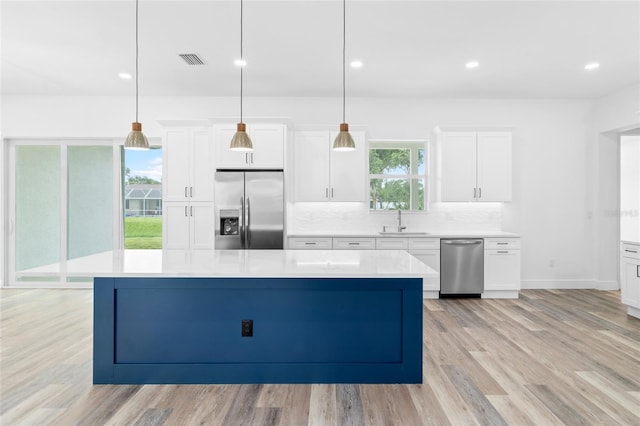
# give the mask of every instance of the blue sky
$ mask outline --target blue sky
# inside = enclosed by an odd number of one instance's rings
[[[131,171],[131,176],[145,176],[162,182],[162,149],[151,149],[149,150],[125,150],[125,167],[128,167]]]

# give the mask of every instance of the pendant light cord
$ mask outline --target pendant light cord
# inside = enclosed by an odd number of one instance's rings
[[[135,111],[136,120],[134,121],[138,122],[138,98],[139,94],[138,83],[138,61],[139,63],[138,56],[139,56],[138,49],[139,51],[138,42],[138,14],[139,0],[136,0],[136,15],[135,38],[135,43],[136,73],[136,113]]]
[[[240,10],[241,14],[240,18],[240,60],[241,62],[240,69],[240,122],[243,123],[243,70],[244,66],[243,51],[243,0],[240,0]]]
[[[346,122],[345,118],[346,100],[346,87],[345,83],[346,77],[346,0],[343,0],[343,56],[343,86],[343,117],[342,122],[344,123]]]

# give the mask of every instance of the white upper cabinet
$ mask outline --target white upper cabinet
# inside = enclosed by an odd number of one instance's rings
[[[478,201],[495,202],[512,200],[512,136],[511,132],[481,132],[477,134],[477,175]]]
[[[247,124],[247,132],[253,142],[253,152],[243,152],[233,151],[229,149],[230,142],[236,131],[236,124],[214,124],[214,136],[217,156],[216,163],[216,168],[223,169],[245,169],[249,168],[264,169],[284,169],[284,149],[286,137],[286,124],[257,123],[255,124]]]
[[[473,132],[453,132],[442,134],[441,145],[441,201],[471,201],[475,200],[477,194],[476,175],[476,163],[477,159],[476,142],[476,134]]]
[[[199,128],[179,127],[175,128],[167,128],[164,133],[163,150],[163,202],[174,202],[209,201],[213,200],[214,169],[213,164],[213,147],[210,128]]]
[[[441,201],[445,202],[456,201],[470,201],[503,202],[512,200],[512,133],[504,131],[496,132],[448,132],[442,132],[440,139],[440,165]]]
[[[295,201],[330,201],[365,202],[367,198],[366,185],[367,180],[366,159],[366,140],[364,132],[350,132],[357,147],[354,151],[343,152],[333,151],[332,146],[337,132],[321,131],[300,131],[295,133],[294,160],[294,195]]]
[[[295,201],[328,201],[329,199],[331,152],[327,145],[328,145],[329,132],[300,131],[295,133],[294,140],[295,145],[294,150],[294,195]]]

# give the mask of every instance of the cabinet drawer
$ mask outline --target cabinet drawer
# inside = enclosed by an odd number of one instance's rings
[[[520,250],[496,250],[492,249],[484,251],[484,286],[485,290],[520,290],[520,267],[521,263]]]
[[[485,250],[488,249],[520,249],[520,238],[484,238],[484,246]]]
[[[387,249],[391,250],[395,249],[404,250],[408,249],[409,244],[409,240],[405,238],[376,238],[375,245],[376,249]]]
[[[297,238],[289,238],[289,249],[332,249],[332,238]]]
[[[440,249],[440,242],[439,238],[410,238],[409,241],[409,250]]]
[[[621,255],[624,257],[636,259],[640,259],[640,245],[636,245],[624,243],[622,245],[621,251]]]
[[[356,250],[371,249],[375,249],[375,238],[333,238],[333,249],[351,249]]]

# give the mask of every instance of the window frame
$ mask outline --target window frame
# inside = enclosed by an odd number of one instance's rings
[[[371,139],[368,141],[367,154],[367,170],[368,176],[367,180],[369,212],[389,212],[390,210],[375,209],[371,207],[371,179],[406,179],[410,181],[415,180],[422,180],[424,191],[424,203],[422,210],[415,209],[412,200],[415,198],[410,199],[411,208],[403,211],[413,213],[426,213],[429,211],[430,187],[429,177],[430,167],[430,147],[428,139]],[[370,170],[369,156],[372,149],[409,149],[411,158],[411,170],[409,174],[372,174]],[[424,174],[417,173],[418,163],[418,150],[424,149]]]

